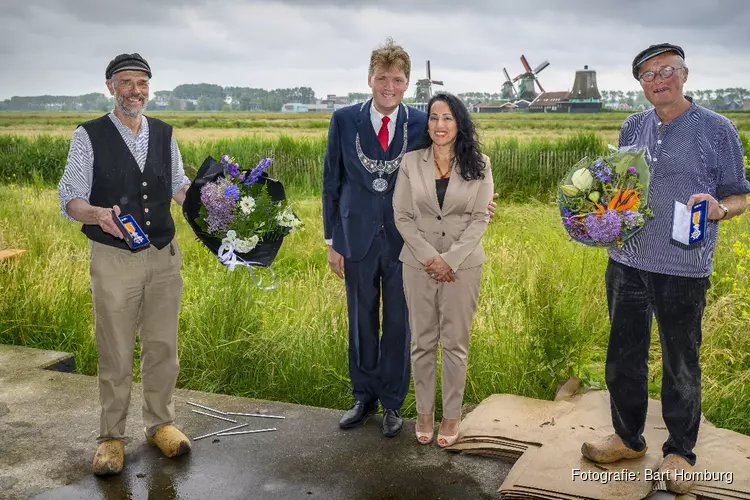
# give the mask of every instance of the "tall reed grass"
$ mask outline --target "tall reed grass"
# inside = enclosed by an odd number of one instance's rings
[[[271,292],[258,292],[242,269],[230,274],[198,243],[176,207],[177,237],[183,249],[184,290],[179,335],[180,387],[343,409],[351,403],[347,364],[347,317],[343,283],[327,269],[319,197],[294,197],[295,210],[306,223],[306,229],[286,239],[274,265],[281,287]],[[537,202],[518,204],[502,202],[483,242],[489,261],[484,265],[479,305],[472,332],[465,403],[476,403],[492,393],[511,393],[551,399],[558,381],[574,374],[591,383],[601,383],[609,327],[603,280],[607,252],[568,242],[553,205]],[[60,217],[55,190],[28,186],[0,186],[0,247],[26,248],[29,254],[0,264],[0,342],[73,352],[80,372],[95,375],[96,359],[87,267],[88,245],[78,226]],[[746,216],[722,225],[704,324],[703,362],[704,412],[713,423],[750,434],[750,276],[750,217]],[[658,337],[654,333],[650,357],[652,397],[659,398],[661,358]],[[413,392],[405,405],[406,416],[415,415]]]
[[[490,157],[496,189],[502,198],[520,201],[528,199],[550,200],[564,173],[584,156],[594,156],[605,152],[608,144],[595,133],[578,133],[557,139],[534,139],[523,141],[513,137],[487,141],[481,150]],[[226,139],[186,141],[179,144],[188,176],[192,177],[208,155],[219,158],[222,154],[231,154],[243,167],[252,168],[261,157],[275,157],[269,173],[284,182],[287,187],[300,194],[313,195],[320,194],[326,142],[325,138],[295,138],[283,135],[275,138],[265,138],[256,136]],[[0,182],[28,183],[36,185],[55,185],[61,177],[69,150],[69,140],[52,136],[25,137],[10,135],[0,135]],[[748,138],[742,135],[743,142],[748,149]]]
[[[542,140],[520,141],[514,138],[489,141],[482,150],[490,157],[497,190],[503,196],[514,196],[520,199],[531,197],[548,196],[556,187],[565,170],[578,161],[582,155],[602,153],[607,145],[596,134],[588,133],[555,140]],[[195,173],[207,156],[219,157],[224,154],[230,154],[244,167],[252,168],[260,158],[270,156],[275,158],[269,173],[297,192],[312,195],[320,192],[326,139],[307,139],[282,136],[274,139],[251,137],[184,142],[179,145],[188,176]],[[57,137],[42,136],[34,138],[0,135],[0,182],[9,182],[53,185],[62,176],[70,141]]]

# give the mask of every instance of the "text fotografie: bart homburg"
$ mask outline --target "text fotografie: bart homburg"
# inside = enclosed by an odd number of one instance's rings
[[[614,471],[590,471],[574,468],[572,471],[572,481],[593,481],[605,484],[610,482],[627,481],[638,481],[642,480],[649,481],[676,480],[681,481],[686,480],[704,482],[723,482],[726,484],[733,484],[733,472],[717,472],[705,470],[691,471],[661,471],[646,468],[642,470],[636,471],[625,469]]]

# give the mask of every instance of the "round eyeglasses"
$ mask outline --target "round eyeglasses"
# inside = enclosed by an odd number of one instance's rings
[[[657,72],[653,71],[649,71],[645,72],[640,75],[639,79],[646,82],[650,82],[654,80],[658,74],[664,79],[670,78],[674,73],[676,71],[685,67],[680,67],[674,68],[670,66],[665,66]]]

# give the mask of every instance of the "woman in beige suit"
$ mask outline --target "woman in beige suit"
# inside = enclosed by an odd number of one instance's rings
[[[488,205],[494,192],[489,158],[480,153],[474,126],[463,103],[453,95],[441,93],[434,96],[428,106],[428,122],[424,138],[425,148],[408,153],[403,158],[394,193],[394,209],[396,225],[405,242],[400,258],[403,263],[403,278],[412,335],[412,365],[418,416],[416,435],[421,445],[432,442],[434,427],[437,345],[439,340],[442,348],[442,381],[443,417],[438,433],[438,445],[445,448],[457,440],[466,375],[470,328],[477,305],[482,263],[486,260],[481,241],[489,221]]]

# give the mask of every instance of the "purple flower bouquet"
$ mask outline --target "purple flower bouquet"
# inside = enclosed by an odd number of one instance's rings
[[[251,171],[243,171],[231,157],[223,155],[220,162],[209,156],[198,171],[196,177],[188,190],[183,207],[183,215],[197,236],[222,262],[233,270],[235,265],[253,265],[270,266],[279,250],[284,237],[302,227],[302,221],[295,215],[287,201],[283,185],[267,175],[266,170],[274,159],[264,157]]]
[[[558,205],[563,225],[571,239],[589,246],[621,246],[641,230],[653,213],[648,207],[648,192],[650,177],[650,170],[647,162],[648,152],[644,149],[629,147],[591,161],[587,157],[580,160],[563,178],[558,191]]]

